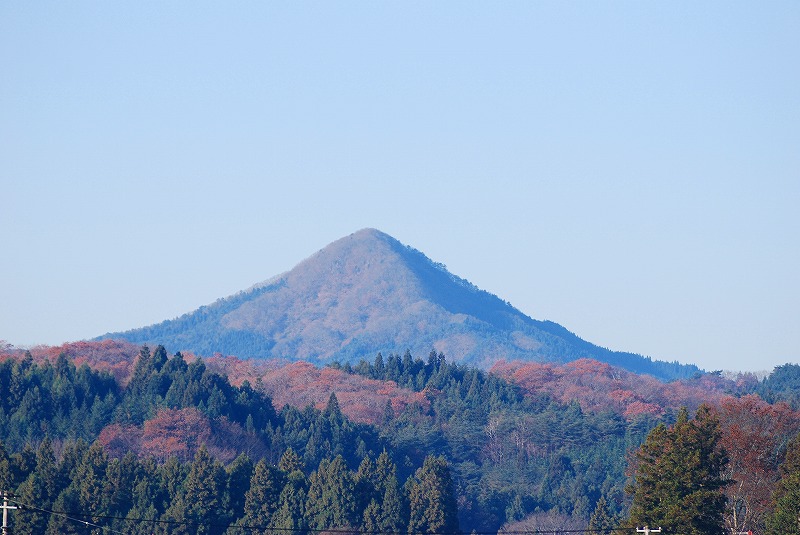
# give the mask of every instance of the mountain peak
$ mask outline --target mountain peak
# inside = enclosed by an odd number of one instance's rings
[[[359,230],[350,235],[352,237],[358,239],[389,239],[394,240],[394,238],[387,234],[377,229],[369,227],[367,227]]]
[[[118,338],[140,343],[163,344],[172,351],[187,350],[203,356],[221,353],[247,358],[277,358],[325,363],[334,361],[349,362],[372,358],[377,352],[400,353],[409,350],[417,356],[426,355],[432,348],[451,359],[487,368],[500,359],[564,362],[587,357],[668,378],[682,374],[657,370],[674,370],[676,365],[662,366],[642,356],[612,352],[584,341],[555,323],[533,320],[504,301],[458,277],[417,250],[376,229],[364,228],[329,244],[287,272],[248,289],[173,320],[128,332],[108,334],[100,338]],[[698,371],[693,366],[686,374]]]

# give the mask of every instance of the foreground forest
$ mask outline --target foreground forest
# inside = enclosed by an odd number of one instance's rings
[[[14,493],[14,502],[28,506],[10,514],[14,533],[79,533],[116,531],[124,533],[255,533],[349,529],[365,532],[478,532],[595,529],[625,526],[652,513],[638,498],[648,462],[660,459],[657,444],[693,444],[719,482],[721,523],[730,532],[773,529],[790,496],[799,453],[792,440],[800,431],[797,391],[800,366],[785,365],[761,382],[745,375],[732,380],[711,373],[667,384],[587,359],[566,365],[499,363],[491,373],[449,363],[442,353],[431,352],[424,361],[407,353],[321,369],[305,364],[264,364],[228,358],[204,359],[167,354],[163,347],[123,348],[102,343],[33,354],[6,349],[0,353],[0,488]],[[675,479],[687,479],[683,463],[678,463]],[[700,435],[713,438],[711,443],[688,438]]]

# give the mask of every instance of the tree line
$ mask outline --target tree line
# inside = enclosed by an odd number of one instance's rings
[[[117,384],[110,375],[82,366],[78,368],[62,354],[54,363],[35,364],[31,357],[0,362],[0,390],[7,393],[0,403],[0,489],[14,492],[14,502],[26,506],[12,517],[13,533],[86,533],[84,522],[130,533],[265,533],[276,529],[298,531],[340,528],[362,531],[458,531],[457,509],[449,465],[442,456],[406,454],[401,472],[387,450],[388,443],[368,426],[350,423],[342,414],[334,393],[324,409],[286,407],[279,413],[274,410],[269,397],[246,384],[234,388],[224,376],[208,371],[200,358],[188,365],[179,353],[169,359],[161,345],[152,353],[143,347],[130,380],[124,385]],[[257,459],[242,453],[224,464],[206,444],[199,444],[190,460],[175,454],[141,456],[130,450],[115,457],[107,452],[109,444],[97,439],[103,429],[121,425],[127,432],[158,419],[159,408],[180,409],[192,406],[211,420],[226,420],[258,440]],[[177,435],[179,441],[191,440],[190,435]],[[98,526],[91,533],[104,532]]]
[[[448,466],[442,457],[429,456],[404,484],[399,483],[396,466],[385,451],[375,459],[367,455],[356,470],[349,470],[341,455],[323,461],[307,475],[301,458],[290,448],[285,451],[276,467],[263,459],[255,462],[243,453],[225,466],[202,445],[192,460],[183,463],[173,456],[163,463],[129,453],[120,458],[110,458],[97,441],[91,445],[80,439],[59,444],[59,455],[53,442],[46,437],[35,451],[31,447],[10,455],[0,443],[0,486],[14,489],[11,502],[22,507],[11,516],[11,534],[80,534],[106,533],[108,529],[131,534],[222,534],[290,532],[300,533],[331,529],[386,533],[411,532],[458,532],[456,504]]]
[[[38,364],[29,356],[0,362],[0,460],[0,489],[16,492],[18,502],[38,506],[12,514],[18,533],[29,521],[37,533],[66,533],[79,528],[63,514],[86,514],[95,524],[134,533],[224,533],[345,528],[365,532],[434,532],[514,530],[514,525],[552,529],[553,523],[596,529],[662,523],[677,532],[698,533],[719,527],[730,532],[773,529],[781,512],[791,518],[800,455],[791,439],[800,431],[799,415],[783,402],[771,405],[754,396],[731,397],[718,407],[705,407],[691,418],[687,410],[625,417],[612,411],[585,411],[577,401],[562,403],[543,392],[525,392],[509,381],[477,369],[448,362],[443,354],[432,351],[424,361],[407,353],[333,366],[345,372],[394,383],[424,395],[424,403],[411,403],[396,413],[389,401],[378,424],[355,423],[343,415],[334,392],[322,408],[285,406],[276,410],[260,382],[233,385],[227,377],[211,371],[201,358],[189,362],[179,353],[169,357],[163,347],[142,348],[130,375],[124,382],[62,356]],[[711,520],[696,527],[676,520],[698,502]],[[663,458],[654,473],[673,475],[648,491],[647,465]],[[705,494],[681,494],[696,475]],[[789,396],[785,381],[770,389],[774,396]],[[654,504],[672,503],[665,514],[654,511]],[[660,499],[649,503],[641,493]],[[689,466],[699,474],[681,472]]]

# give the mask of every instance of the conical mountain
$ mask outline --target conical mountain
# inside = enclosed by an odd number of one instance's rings
[[[185,350],[199,355],[230,354],[245,358],[276,358],[311,361],[320,364],[334,361],[349,362],[373,358],[379,351],[400,353],[410,350],[414,356],[424,357],[434,348],[454,360],[486,368],[501,358],[563,362],[588,357],[667,379],[696,373],[697,367],[653,361],[638,355],[615,352],[589,344],[555,323],[534,320],[497,297],[454,275],[418,251],[377,230],[366,228],[327,246],[286,273],[173,320],[148,327],[101,337],[128,340],[137,343],[162,344],[172,351]]]

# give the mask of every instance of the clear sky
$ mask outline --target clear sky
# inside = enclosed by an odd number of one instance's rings
[[[800,357],[800,1],[642,2],[367,2],[69,2],[0,2],[0,338],[16,345],[57,344],[150,324],[179,315],[285,271],[332,241],[364,227],[379,228],[535,318],[553,320],[595,344],[713,369],[764,370]]]

